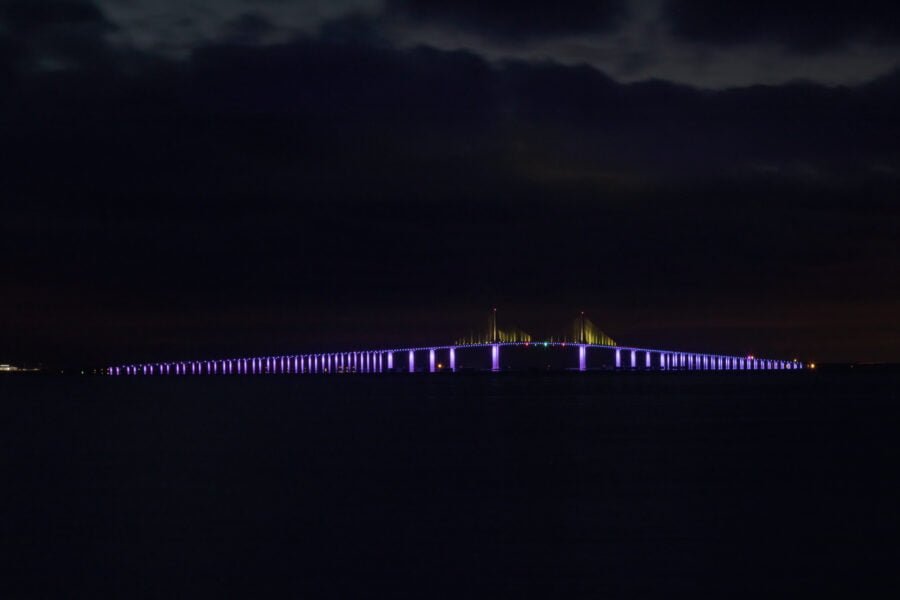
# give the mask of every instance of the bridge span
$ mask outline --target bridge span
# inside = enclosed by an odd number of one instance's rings
[[[228,375],[426,372],[493,371],[543,369],[585,371],[591,370],[728,371],[798,370],[805,366],[796,360],[786,360],[621,346],[589,320],[582,311],[570,324],[564,336],[537,342],[527,333],[515,327],[498,328],[496,308],[491,311],[485,328],[449,345],[347,351],[116,365],[107,368],[108,375]]]
[[[803,363],[793,360],[715,354],[585,343],[514,341],[333,352],[116,365],[107,368],[108,375],[235,375],[368,373],[490,371],[497,372],[516,368],[501,358],[508,354],[516,354],[528,364],[577,371],[599,370],[690,371],[763,371],[804,369]],[[532,361],[526,361],[533,352]]]

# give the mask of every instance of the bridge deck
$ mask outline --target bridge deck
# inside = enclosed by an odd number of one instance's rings
[[[520,341],[407,347],[282,355],[194,360],[118,365],[106,368],[109,375],[290,374],[377,373],[405,371],[416,372],[416,354],[427,353],[426,372],[436,372],[440,370],[457,371],[457,353],[490,349],[490,365],[482,370],[501,371],[500,358],[502,348],[569,348],[578,350],[577,363],[564,368],[582,371],[598,368],[597,351],[609,353],[612,364],[601,363],[606,368],[625,370],[692,370],[711,371],[734,370],[801,370],[805,366],[796,360],[786,360],[625,346],[549,341],[543,342]],[[437,352],[447,353],[448,366],[435,364]],[[596,358],[589,367],[588,352]]]

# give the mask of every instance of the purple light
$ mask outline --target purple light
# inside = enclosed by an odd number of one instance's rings
[[[107,367],[101,372],[107,375],[187,375],[189,367],[191,375],[205,374],[292,373],[335,373],[346,372],[381,373],[394,370],[394,350],[374,350],[363,352],[331,353],[308,355],[283,355],[266,357],[156,363]],[[803,369],[804,365],[794,361],[758,358],[752,356],[723,356],[638,348],[605,346],[615,351],[615,368],[622,368],[621,355],[623,350],[630,353],[630,369],[637,369],[639,353],[644,352],[643,368],[654,369],[653,353],[659,353],[658,369],[665,370],[680,368],[690,370],[749,370],[758,371]],[[437,353],[448,350],[448,366],[451,373],[457,370],[456,351],[459,346],[434,346],[401,350],[409,355],[409,372],[416,372],[415,352],[428,350],[428,372],[434,373],[445,366],[437,363]],[[491,346],[491,371],[500,371],[500,346],[529,346],[528,342],[471,344],[472,348]],[[578,348],[578,370],[586,370],[587,348],[602,345],[576,344]],[[566,343],[552,342],[553,347],[565,347]]]

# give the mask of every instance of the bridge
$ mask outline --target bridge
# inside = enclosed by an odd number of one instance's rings
[[[536,341],[532,336],[514,327],[499,330],[495,308],[491,313],[487,328],[479,333],[472,333],[452,344],[385,349],[364,349],[345,351],[130,364],[110,366],[106,370],[108,375],[249,375],[276,374],[411,373],[421,372],[500,371],[538,368],[579,371],[597,370],[662,371],[762,371],[803,369],[804,365],[796,359],[790,360],[624,346],[620,345],[600,330],[582,313],[572,322],[569,334]]]

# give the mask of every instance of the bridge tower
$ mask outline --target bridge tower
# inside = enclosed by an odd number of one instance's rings
[[[584,311],[581,311],[579,320],[578,353],[578,367],[579,371],[586,371],[586,351],[587,349],[586,344],[585,319],[585,315]]]
[[[492,371],[496,372],[500,370],[499,359],[499,352],[500,348],[499,344],[500,340],[499,330],[497,326],[497,308],[492,309],[490,323],[490,331],[491,353]]]

